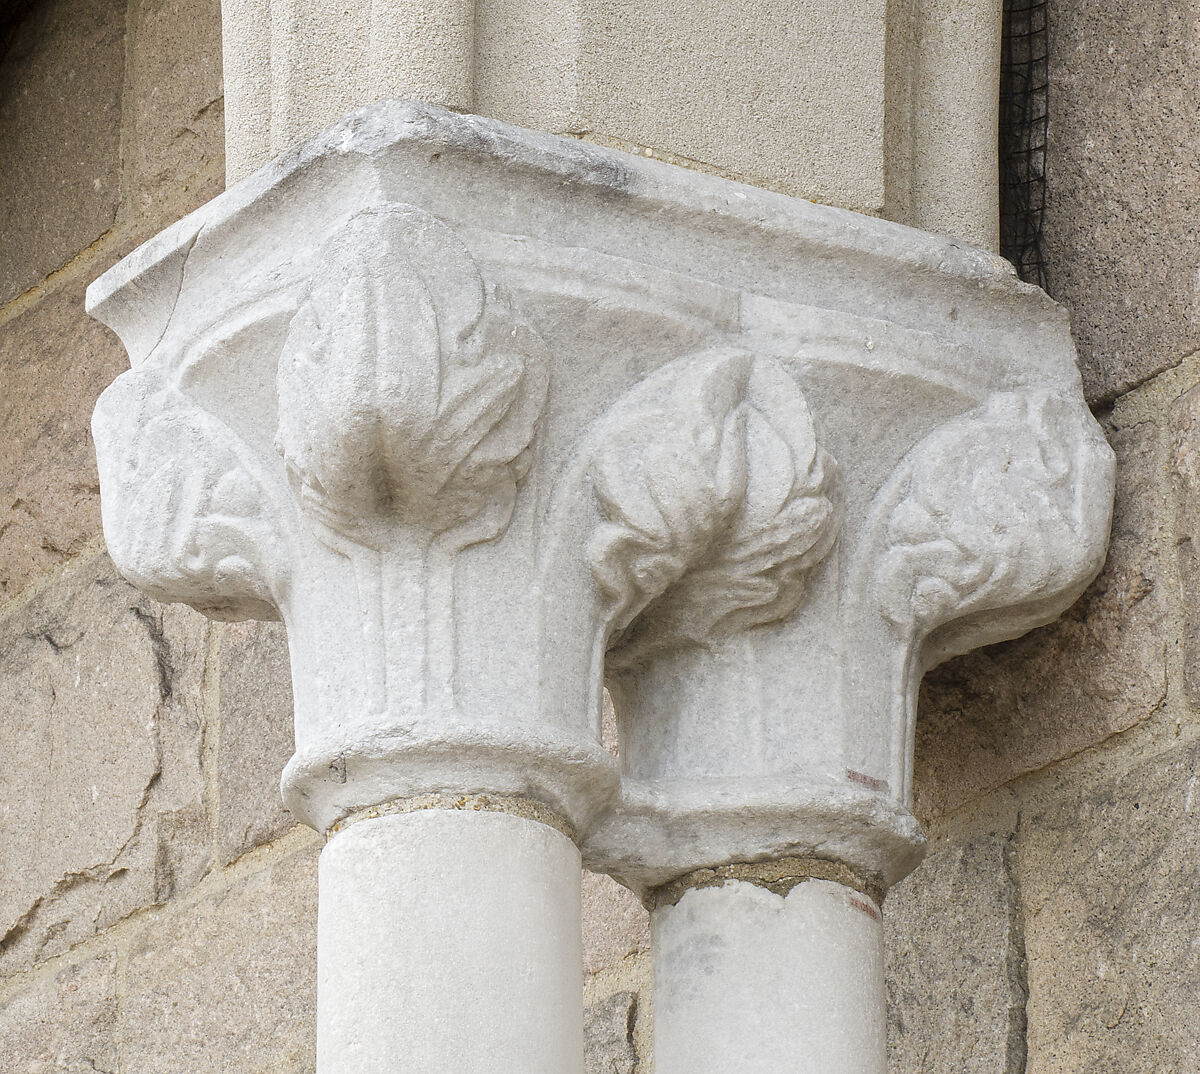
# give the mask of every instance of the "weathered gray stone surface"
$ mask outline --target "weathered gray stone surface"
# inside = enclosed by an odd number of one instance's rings
[[[223,864],[282,833],[298,822],[283,805],[279,788],[280,776],[293,751],[293,710],[286,632],[281,623],[246,622],[221,627],[220,664],[220,724],[217,768],[219,784],[218,858]]]
[[[630,891],[606,876],[585,871],[582,883],[584,972],[589,974],[615,966],[629,954],[649,949],[649,915],[640,902]]]
[[[1118,457],[1118,486],[1110,551],[1105,569],[1079,602],[1055,623],[1010,643],[989,647],[935,669],[926,679],[918,711],[915,794],[918,816],[937,816],[1014,777],[1080,751],[1145,719],[1158,708],[1166,694],[1168,595],[1160,578],[1166,536],[1155,489],[1164,464],[1157,427],[1146,422],[1109,433]]]
[[[896,1074],[1007,1074],[1023,1070],[1025,1001],[1023,945],[1018,894],[1009,872],[1009,841],[1001,836],[987,835],[935,848],[923,865],[890,893],[884,907],[889,1009],[889,1069]]]
[[[0,306],[67,262],[111,227],[116,217],[120,195],[119,165],[122,95],[125,64],[125,7],[106,0],[65,0],[59,3],[35,5],[24,20],[0,70],[0,230]]]
[[[1200,955],[1195,926],[1200,919],[1200,885],[1196,884],[1198,818],[1200,814],[1200,749],[1194,743],[1146,760],[1126,773],[1088,789],[1066,776],[1050,802],[1023,817],[1018,867],[1024,904],[1029,968],[1029,1074],[1160,1074],[1200,1069],[1200,1039],[1196,1018]]]
[[[1169,411],[1171,439],[1169,460],[1173,483],[1178,563],[1185,626],[1180,639],[1184,653],[1184,691],[1191,706],[1200,706],[1200,600],[1200,520],[1200,386],[1195,386],[1175,400]]]
[[[100,392],[128,363],[117,337],[84,313],[82,284],[72,284],[44,297],[41,302],[0,326],[0,443],[0,605],[17,594],[40,573],[55,568],[80,551],[100,530],[99,489],[89,423],[92,406]]]
[[[994,258],[931,235],[610,151],[412,102],[378,102],[257,175],[237,199],[218,199],[94,282],[89,307],[122,334],[135,367],[103,393],[94,420],[110,553],[147,591],[228,618],[285,618],[290,626],[299,740],[283,780],[288,808],[318,829],[380,800],[462,785],[544,800],[580,828],[585,861],[644,890],[703,864],[819,848],[873,874],[902,876],[919,838],[907,810],[909,677],[920,649],[955,650],[1014,635],[1072,603],[1103,563],[1112,487],[1112,454],[1082,399],[1065,317]],[[621,628],[607,678],[623,699],[622,773],[596,739],[600,639]],[[435,311],[412,343],[428,363],[419,371],[363,328],[357,302],[406,339],[417,308]],[[905,415],[899,427],[864,441],[863,407]],[[761,254],[730,253],[715,220],[740,230]],[[780,705],[824,713],[821,728],[776,719]],[[566,317],[560,273],[587,260]],[[676,309],[682,278],[703,296],[703,314]],[[268,317],[256,298],[288,292],[297,303]],[[513,241],[463,240],[502,221]],[[848,558],[836,571],[822,566],[837,541]],[[863,267],[851,296],[840,266]],[[455,324],[480,357],[442,334]],[[420,551],[436,533],[446,564]],[[682,507],[655,507],[658,482]],[[943,371],[961,364],[964,378],[951,391]],[[812,341],[829,331],[839,341],[829,354]],[[746,742],[760,742],[755,763],[740,759]],[[510,355],[488,332],[519,340]],[[402,262],[419,286],[389,275]],[[914,349],[916,325],[933,341]]]
[[[119,1068],[117,1033],[118,1001],[116,982],[118,958],[111,952],[89,961],[67,967],[49,979],[41,979],[0,1005],[0,1067],[13,1074],[59,1074],[81,1072],[118,1072]]]
[[[315,1064],[316,858],[320,843],[315,834],[307,850],[280,857],[260,873],[238,879],[234,887],[203,901],[159,913],[130,951],[126,993],[122,1003],[122,1074],[311,1074]]]
[[[0,970],[12,971],[59,952],[143,906],[167,899],[199,878],[208,862],[201,751],[203,732],[202,682],[205,622],[186,608],[161,609],[116,577],[106,557],[95,558],[0,621],[0,799]]]
[[[1171,365],[1200,345],[1200,321],[1197,317],[1195,251],[1200,230],[1200,130],[1195,121],[1196,86],[1200,73],[1200,13],[1194,3],[1170,4],[1146,0],[1059,0],[1051,4],[1050,113],[1044,241],[1051,294],[1068,305],[1081,355],[1087,393],[1092,400],[1108,399]]]
[[[634,1029],[637,1017],[637,996],[630,992],[619,992],[585,1007],[584,1024],[585,1074],[635,1074],[639,1066],[637,1053],[634,1043]]]
[[[221,192],[224,184],[224,124],[222,86],[220,0],[135,0],[130,6],[130,82],[126,100],[127,152],[124,167],[127,209],[140,238],[145,238]]]

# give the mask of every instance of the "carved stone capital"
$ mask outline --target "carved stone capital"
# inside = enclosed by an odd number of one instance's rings
[[[94,421],[107,541],[119,570],[150,593],[227,618],[280,616],[288,626],[296,701],[296,754],[283,776],[286,802],[318,829],[385,801],[432,794],[516,795],[544,803],[581,833],[586,860],[642,891],[702,867],[788,855],[833,859],[886,886],[917,863],[923,840],[909,809],[914,698],[923,671],[948,655],[1016,635],[1059,614],[1099,569],[1107,542],[1113,459],[1083,401],[1065,313],[990,254],[910,229],[572,141],[421,105],[389,102],[361,109],[152,240],[92,285],[88,307],[124,339],[133,365],[101,398]],[[606,680],[619,710],[620,762],[600,744],[601,693]]]

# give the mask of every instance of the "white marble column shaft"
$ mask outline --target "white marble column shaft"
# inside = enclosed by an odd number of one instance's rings
[[[360,821],[333,836],[321,855],[319,881],[317,1074],[583,1074],[579,851],[567,836],[541,822],[498,812],[430,809]]]
[[[871,897],[834,882],[812,878],[781,894],[739,879],[687,891],[676,904],[657,907],[652,914],[656,1074],[761,1074],[765,1071],[785,1071],[789,1074],[886,1074],[886,1000],[883,982],[883,938],[879,907]]]

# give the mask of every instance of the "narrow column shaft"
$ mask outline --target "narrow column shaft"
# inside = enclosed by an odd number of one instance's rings
[[[998,248],[999,207],[998,140],[999,110],[997,106],[1004,0],[928,0],[920,5],[920,43],[913,59],[915,83],[912,107],[913,173],[913,204],[906,223],[918,228],[961,238],[994,251]]]
[[[760,1074],[767,1070],[801,1074],[884,1074],[886,1067],[886,1020],[881,920],[878,906],[867,896],[833,881],[804,880],[784,896],[748,882],[727,879],[722,886],[689,889],[676,904],[657,907],[652,916],[655,989],[655,1074]]]
[[[221,0],[226,172],[227,183],[231,185],[248,175],[268,160],[271,154],[272,97],[271,58],[271,0]]]
[[[320,857],[317,1074],[582,1074],[582,998],[579,852],[572,841],[546,824],[502,813],[436,809],[362,821],[333,836]]]

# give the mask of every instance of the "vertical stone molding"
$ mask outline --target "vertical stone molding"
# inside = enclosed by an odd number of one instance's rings
[[[887,6],[883,141],[884,175],[884,216],[922,229],[953,236],[996,250],[999,244],[998,101],[1004,0],[893,0]]]
[[[578,954],[574,854],[647,897],[701,868],[801,856],[836,871],[789,890],[756,950],[780,950],[815,975],[847,958],[878,997],[880,966],[876,896],[919,862],[924,838],[909,811],[915,693],[924,671],[949,655],[1024,632],[1070,605],[1103,562],[1112,496],[1113,458],[1083,400],[1065,313],[993,255],[901,226],[586,144],[420,104],[385,102],[353,113],[141,247],[91,287],[88,308],[122,337],[133,365],[102,396],[94,418],[106,537],[117,568],[147,592],[226,618],[281,618],[289,631],[297,749],[282,778],[285,801],[298,817],[332,836],[322,863],[321,1073],[371,1071],[397,1050],[429,1072],[575,1071],[582,1008],[534,988],[476,1008],[460,991],[500,980],[532,913],[565,939],[511,972],[557,982]],[[733,961],[763,907],[760,888],[732,875],[728,889],[694,891],[655,910],[660,989],[675,997],[698,956],[688,947],[717,917],[731,925],[724,952]],[[763,1051],[747,1046],[744,1070],[805,1046],[824,1020],[813,1005],[809,1021],[767,1011]],[[662,1071],[683,1071],[700,1007],[672,1000],[658,1013]],[[452,879],[494,828],[493,880],[457,900]],[[470,1043],[427,1044],[422,1027],[480,1010]],[[437,947],[456,968],[442,993],[416,995],[416,973]],[[619,713],[620,762],[600,744],[601,695],[607,681]],[[849,916],[863,934],[844,952],[806,937]],[[489,1050],[503,1008],[515,1027],[566,1019]],[[726,1009],[728,1040],[750,1040],[738,1022],[757,1000],[735,993]],[[827,991],[829,1026],[853,1017],[850,984]],[[465,946],[453,937],[462,914],[487,925],[488,941]],[[837,1071],[875,1069],[851,1047]],[[414,953],[411,973],[388,972],[401,947]],[[408,905],[441,890],[407,922]],[[513,894],[534,876],[537,898]],[[743,972],[734,993],[758,986]]]

